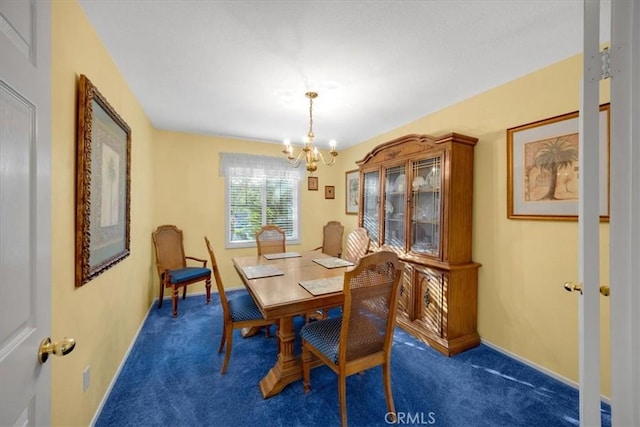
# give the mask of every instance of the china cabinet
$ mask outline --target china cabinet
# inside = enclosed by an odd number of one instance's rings
[[[477,272],[480,265],[472,261],[473,156],[476,138],[454,133],[437,137],[422,135],[407,135],[379,145],[358,162],[360,177],[359,225],[368,230],[373,250],[383,248],[395,251],[405,264],[405,268],[397,317],[398,325],[444,354],[449,356],[478,345],[480,341],[477,331]]]

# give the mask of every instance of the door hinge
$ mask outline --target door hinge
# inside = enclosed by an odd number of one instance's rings
[[[605,80],[612,77],[611,70],[611,58],[609,48],[606,47],[600,52],[602,65],[600,80]]]

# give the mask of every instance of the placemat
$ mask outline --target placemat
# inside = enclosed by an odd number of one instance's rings
[[[284,273],[277,267],[273,265],[256,265],[254,266],[247,266],[243,267],[243,271],[245,275],[248,279],[252,279],[263,278],[267,277],[284,275]]]
[[[298,282],[303,287],[314,296],[331,293],[339,292],[343,290],[344,279],[344,275],[326,278]]]
[[[332,268],[351,266],[355,263],[339,258],[335,257],[330,257],[328,258],[323,258],[313,259],[313,262],[323,266],[323,267],[331,269]]]
[[[264,254],[263,257],[269,260],[273,260],[280,259],[288,258],[301,257],[302,255],[296,252],[285,252],[283,253],[278,253]]]

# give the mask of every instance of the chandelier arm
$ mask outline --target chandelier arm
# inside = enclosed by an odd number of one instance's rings
[[[286,157],[287,160],[290,165],[296,168],[300,166],[303,157],[305,157],[305,152],[301,150],[295,158],[293,155]]]
[[[332,166],[336,162],[337,152],[335,152],[335,154],[332,152],[330,152],[331,156],[331,159],[328,161],[327,162],[321,152],[318,152],[317,155],[324,165],[328,166]]]

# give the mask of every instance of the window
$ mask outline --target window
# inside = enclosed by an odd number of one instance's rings
[[[225,176],[226,184],[226,228],[225,247],[230,248],[255,246],[255,233],[263,224],[275,224],[285,230],[287,243],[298,243],[300,234],[299,214],[299,183],[305,172],[292,168],[283,158],[229,153],[221,153],[221,174]]]

